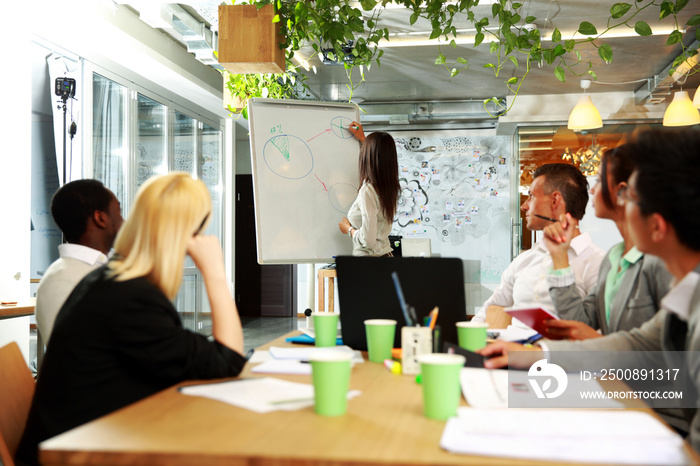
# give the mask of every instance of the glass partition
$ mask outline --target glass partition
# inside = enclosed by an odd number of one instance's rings
[[[95,73],[93,77],[93,120],[93,135],[92,139],[93,161],[93,177],[100,181],[112,191],[123,205],[127,204],[126,193],[127,188],[126,173],[129,157],[128,143],[127,116],[128,91],[127,87]]]

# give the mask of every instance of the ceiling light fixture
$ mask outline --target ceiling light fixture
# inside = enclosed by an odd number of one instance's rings
[[[688,126],[700,123],[700,111],[692,105],[694,105],[690,99],[687,91],[681,91],[683,90],[675,92],[673,100],[665,112],[663,120],[663,126],[668,126],[672,127],[681,126]]]
[[[567,127],[572,130],[586,130],[600,128],[603,126],[601,115],[597,109],[593,104],[589,95],[585,94],[585,90],[589,88],[591,84],[591,80],[583,79],[581,82],[581,87],[584,91],[584,94],[580,96],[576,105],[570,114]]]

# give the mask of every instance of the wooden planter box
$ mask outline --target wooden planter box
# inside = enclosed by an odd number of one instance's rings
[[[258,10],[256,5],[219,5],[219,41],[218,62],[231,73],[237,74],[280,73],[285,72],[285,55],[284,50],[279,48],[281,37],[279,33],[279,23],[272,23],[274,12],[273,5],[267,5]]]

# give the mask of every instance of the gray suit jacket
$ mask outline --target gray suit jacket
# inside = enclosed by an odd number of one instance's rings
[[[660,301],[668,292],[672,277],[661,260],[653,256],[645,255],[629,267],[622,279],[622,283],[611,305],[609,326],[605,316],[605,293],[606,279],[611,267],[608,252],[602,262],[599,271],[597,284],[586,297],[582,299],[574,283],[564,287],[552,287],[549,291],[559,318],[580,321],[595,329],[601,329],[601,333],[605,335],[622,330],[629,330],[638,327],[655,315],[660,306]]]
[[[626,331],[617,332],[605,337],[580,341],[545,341],[550,353],[551,361],[557,363],[558,353],[575,350],[602,351],[663,351],[669,368],[676,368],[675,361],[670,360],[671,352],[685,350],[687,357],[681,370],[678,385],[679,390],[684,388],[683,399],[694,400],[695,409],[673,410],[673,412],[660,413],[669,423],[689,432],[689,440],[695,451],[700,452],[700,401],[697,396],[700,391],[700,358],[696,356],[700,350],[700,285],[693,291],[685,337],[675,335],[673,331],[675,316],[664,309],[660,310],[652,319],[644,323],[641,327]],[[695,269],[695,273],[700,273],[700,264]],[[669,416],[678,416],[675,421]]]

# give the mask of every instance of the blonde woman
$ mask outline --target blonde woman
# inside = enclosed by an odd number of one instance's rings
[[[39,442],[137,401],[183,380],[237,376],[245,364],[241,323],[226,280],[222,252],[217,237],[200,235],[208,225],[212,202],[205,185],[184,173],[171,173],[148,181],[139,191],[131,214],[116,237],[114,258],[105,266],[89,274],[79,283],[58,314],[49,348],[43,363],[27,425],[17,456],[22,463],[37,464],[37,446]],[[190,255],[202,273],[212,309],[213,341],[184,329],[172,303],[181,284],[185,254]]]

